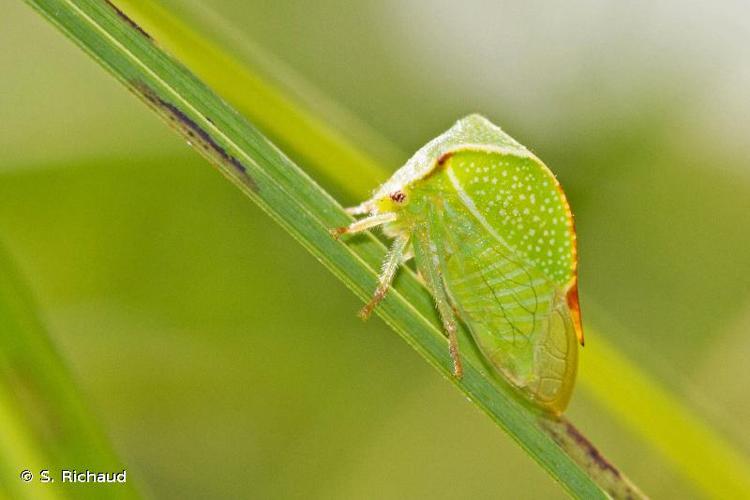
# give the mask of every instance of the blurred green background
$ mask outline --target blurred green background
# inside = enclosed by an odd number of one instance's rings
[[[93,61],[23,3],[9,3],[0,17],[0,238],[32,290],[52,339],[140,491],[161,498],[244,496],[258,498],[560,498],[565,494],[536,464],[376,318],[363,325],[354,314],[360,305],[350,292]],[[277,79],[287,83],[325,121],[341,124],[343,109],[394,146],[381,154],[394,170],[413,151],[468,112],[481,111],[544,159],[565,186],[577,218],[580,245],[582,306],[585,320],[745,455],[750,452],[747,360],[750,355],[750,180],[749,13],[744,3],[572,2],[557,6],[541,2],[358,1],[168,1],[161,4],[250,65],[258,64],[258,48],[276,59]],[[584,389],[576,392],[568,414],[644,491],[657,498],[699,498],[702,493],[643,440],[624,427]]]

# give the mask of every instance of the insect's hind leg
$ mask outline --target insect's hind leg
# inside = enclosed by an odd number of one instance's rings
[[[409,240],[408,236],[398,236],[394,241],[390,249],[384,262],[378,285],[371,299],[359,312],[359,317],[365,320],[369,317],[376,306],[382,301],[391,285],[397,269],[399,265],[403,260]]]
[[[421,269],[423,276],[432,292],[445,330],[448,336],[449,350],[453,363],[453,371],[456,378],[461,379],[463,375],[463,370],[459,352],[456,317],[454,309],[449,300],[439,270],[439,256],[431,245],[425,229],[419,229],[417,233],[417,240],[414,246],[418,265]]]

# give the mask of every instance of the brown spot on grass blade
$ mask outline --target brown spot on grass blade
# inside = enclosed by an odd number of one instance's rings
[[[640,490],[609,461],[600,452],[575,426],[564,418],[556,419],[544,416],[539,418],[540,425],[565,452],[581,467],[587,471],[597,484],[609,494],[612,498],[633,500],[647,498]]]
[[[149,34],[127,15],[120,9],[109,0],[105,0],[105,2],[109,7],[113,9],[118,16],[131,27],[143,36],[149,40],[153,42],[153,38]]]
[[[600,453],[597,448],[593,446],[589,440],[583,436],[577,428],[567,421],[563,422],[567,434],[581,449],[586,451],[587,454],[594,464],[596,464],[601,470],[610,472],[616,477],[621,477],[620,471],[616,468],[604,457]]]
[[[247,168],[234,156],[228,153],[206,130],[174,104],[160,97],[151,87],[140,81],[135,81],[133,86],[144,99],[167,117],[176,129],[186,137],[191,145],[196,145],[207,158],[219,167],[228,166],[254,191],[258,190],[257,185],[247,172]]]

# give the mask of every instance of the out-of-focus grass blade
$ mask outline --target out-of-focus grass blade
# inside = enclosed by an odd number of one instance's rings
[[[160,50],[159,42],[114,4],[95,0],[27,0],[34,7],[93,57],[178,131],[225,176],[254,201],[362,299],[366,299],[374,288],[385,249],[379,241],[369,234],[347,244],[332,239],[327,229],[348,223],[350,219],[336,202],[272,144],[194,76]],[[540,464],[572,494],[587,498],[603,498],[608,493],[618,497],[639,497],[640,493],[621,473],[603,459],[567,421],[554,421],[533,411],[517,399],[513,391],[488,373],[477,352],[465,352],[464,378],[459,382],[451,376],[451,362],[430,296],[412,273],[403,271],[393,293],[389,294],[377,313],[428,361],[504,429]],[[471,343],[462,331],[465,345]]]
[[[708,496],[720,498],[750,498],[750,465],[747,459],[720,435],[711,429],[664,387],[627,359],[601,335],[591,334],[592,341],[587,343],[579,375],[581,388],[593,394],[617,419],[652,446],[672,465]],[[205,81],[233,103],[246,116],[261,123],[272,120],[274,126],[267,129],[272,138],[295,150],[310,168],[332,180],[355,202],[365,198],[373,187],[387,178],[388,171],[363,151],[356,155],[357,161],[346,163],[330,163],[329,159],[346,157],[354,149],[342,134],[332,133],[328,127],[315,127],[308,136],[296,133],[310,123],[319,123],[312,115],[246,65],[238,61],[211,41],[204,38],[155,3],[122,0],[122,6],[171,53],[183,61]],[[305,141],[316,144],[314,150],[303,148]]]
[[[87,409],[76,389],[76,385],[50,341],[26,288],[17,275],[9,257],[0,246],[0,381],[0,476],[0,496],[8,498],[133,498],[137,496],[132,485],[132,474],[129,482],[122,484],[99,484],[82,488],[80,484],[62,483],[60,475],[61,469],[84,471],[118,472],[126,468],[115,456],[97,423]],[[40,472],[46,468],[55,482],[50,484],[40,482]],[[21,479],[21,472],[27,470],[34,476],[28,482]]]
[[[588,389],[628,427],[654,447],[710,498],[750,498],[750,467],[745,457],[737,451],[721,436],[714,432],[690,411],[682,406],[678,400],[659,384],[650,379],[631,362],[605,343],[597,341],[587,344],[582,373],[596,374],[582,377],[582,385]]]

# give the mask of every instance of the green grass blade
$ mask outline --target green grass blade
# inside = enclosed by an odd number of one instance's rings
[[[375,287],[378,269],[386,249],[370,234],[347,244],[333,240],[328,233],[329,228],[346,224],[350,219],[335,201],[261,134],[182,66],[166,55],[159,47],[159,43],[121,11],[108,2],[89,0],[28,0],[31,4],[85,50],[180,133],[225,176],[254,201],[362,299],[366,299]],[[430,296],[411,272],[403,272],[394,289],[378,310],[378,314],[430,363],[505,430],[540,464],[572,494],[587,498],[605,498],[605,491],[617,497],[637,497],[641,494],[613,466],[606,462],[570,424],[564,421],[555,422],[534,412],[517,399],[512,390],[488,374],[477,352],[465,352],[465,376],[460,382],[451,377],[451,362]]]
[[[47,335],[28,291],[18,276],[8,255],[0,246],[0,337],[2,341],[0,352],[0,472],[4,479],[0,484],[0,496],[12,498],[132,498],[137,496],[131,483],[98,485],[93,489],[61,483],[60,472],[61,468],[70,469],[115,472],[126,468],[115,456],[105,437],[76,390],[75,384]],[[46,468],[56,480],[53,485],[38,482],[38,472]],[[35,477],[28,484],[18,477],[23,469],[31,471]]]

